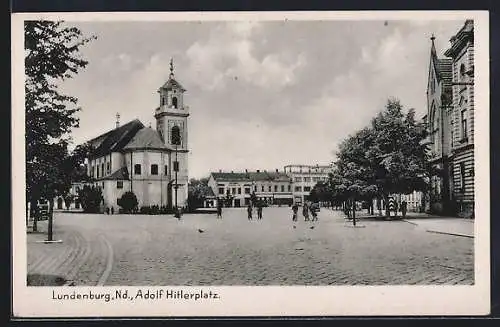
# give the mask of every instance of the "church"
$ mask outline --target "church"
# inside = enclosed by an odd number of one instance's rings
[[[172,207],[185,207],[187,203],[189,174],[188,165],[188,127],[189,107],[184,104],[184,94],[186,90],[174,77],[174,67],[171,59],[169,79],[158,89],[159,97],[159,105],[154,111],[154,116],[156,120],[156,129],[145,126],[137,119],[120,126],[118,113],[116,127],[112,130],[88,141],[93,150],[87,159],[87,174],[93,179],[93,184],[102,189],[104,209],[108,208],[118,212],[119,207],[117,201],[126,191],[131,191],[136,195],[139,207],[152,205]],[[74,194],[78,191],[74,184]]]

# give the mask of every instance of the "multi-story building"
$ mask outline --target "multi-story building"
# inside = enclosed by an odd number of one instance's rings
[[[290,205],[294,203],[301,204],[307,201],[309,195],[314,186],[319,182],[328,182],[329,173],[332,171],[332,166],[306,165],[286,165],[282,173],[277,169],[274,171],[262,171],[258,170],[251,172],[247,170],[244,172],[225,172],[211,173],[209,179],[208,184],[218,201],[223,201],[226,206],[240,207],[249,204],[252,194],[255,193],[256,198],[264,201],[268,204],[281,205]],[[212,206],[217,203],[209,201]]]
[[[268,204],[286,205],[293,203],[291,180],[287,175],[277,170],[275,172],[261,171],[250,172],[247,170],[244,172],[225,172],[211,173],[209,179],[208,184],[215,196],[217,201],[222,201],[226,207],[239,207],[249,205],[252,194],[255,194],[256,198],[263,201]],[[216,206],[216,201],[211,204]]]
[[[444,54],[452,60],[452,76],[453,97],[450,121],[451,163],[452,197],[457,205],[457,210],[461,216],[474,216],[474,181],[474,24],[473,20],[466,20],[464,26],[450,40],[451,46]]]
[[[284,172],[289,176],[293,183],[292,189],[293,193],[293,199],[294,203],[302,204],[307,200],[310,193],[314,186],[319,182],[327,182],[330,174],[333,170],[333,166],[329,165],[303,165],[297,164],[295,165],[288,165],[284,167]]]
[[[451,193],[449,161],[450,152],[450,138],[449,134],[450,126],[450,116],[452,112],[452,60],[447,58],[438,58],[435,46],[435,37],[431,36],[431,46],[427,90],[427,114],[425,118],[428,131],[428,143],[430,150],[430,160],[433,171],[430,181],[430,191],[427,195],[427,210],[436,213],[442,214],[450,211]]]

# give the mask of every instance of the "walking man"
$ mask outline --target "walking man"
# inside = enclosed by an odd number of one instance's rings
[[[292,219],[294,222],[297,221],[297,216],[298,208],[297,204],[294,204],[292,207],[293,214]]]
[[[259,202],[257,208],[258,220],[262,220],[263,204]]]
[[[252,205],[250,202],[247,207],[248,219],[248,220],[252,220],[253,219],[252,216]]]
[[[309,208],[307,203],[308,202],[304,203],[302,213],[304,217],[304,219],[305,221],[309,221]]]
[[[217,219],[222,219],[222,202],[223,201],[219,200],[217,202]]]
[[[407,207],[407,203],[404,199],[401,204],[401,206],[402,218],[405,219],[406,217]]]

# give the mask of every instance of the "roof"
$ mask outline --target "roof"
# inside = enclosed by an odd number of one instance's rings
[[[236,172],[226,173],[228,172],[210,173],[216,181],[240,181],[244,182],[261,181],[289,181],[290,177],[284,173],[276,172],[267,172]]]
[[[127,167],[122,167],[110,175],[97,179],[98,180],[128,180],[129,178],[128,170]]]
[[[165,89],[169,90],[175,88],[181,89],[182,91],[186,91],[181,84],[174,79],[173,78],[169,78],[161,88],[161,89]]]
[[[143,128],[137,131],[137,132],[133,137],[123,148],[123,150],[144,149],[159,149],[161,150],[168,149],[160,137],[159,133],[151,128],[147,127],[148,128]]]
[[[97,137],[89,141],[89,142],[95,149],[90,155],[91,158],[101,157],[110,153],[113,152],[121,151],[125,145],[127,145],[130,141],[140,129],[144,128],[144,125],[138,120],[136,119],[128,123],[112,130]]]

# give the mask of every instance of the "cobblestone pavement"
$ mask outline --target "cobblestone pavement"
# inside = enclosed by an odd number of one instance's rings
[[[473,250],[473,239],[425,232],[422,228],[403,221],[361,221],[362,228],[347,227],[341,214],[327,209],[321,209],[318,222],[291,221],[291,211],[288,207],[276,208],[264,208],[264,220],[247,221],[245,209],[230,208],[224,209],[222,221],[209,214],[184,215],[182,220],[178,221],[170,216],[152,216],[61,214],[56,219],[55,225],[58,229],[58,238],[82,238],[80,247],[92,247],[86,263],[76,274],[79,284],[95,285],[100,279],[105,285],[125,285],[129,286],[156,285],[348,285],[473,284],[474,279]],[[37,256],[34,252],[27,255],[32,258]],[[105,275],[107,265],[111,274]],[[108,242],[111,246],[98,245]],[[77,265],[67,264],[75,269]]]

